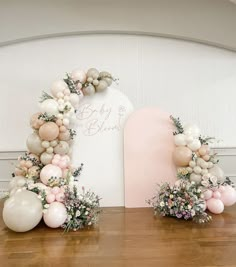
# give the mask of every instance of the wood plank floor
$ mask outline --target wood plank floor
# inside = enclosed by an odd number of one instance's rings
[[[200,266],[210,267],[215,266],[236,266],[236,206],[225,209],[224,213],[220,215],[215,215],[212,222],[206,225],[199,225],[189,221],[184,221],[171,218],[154,218],[150,208],[127,209],[123,208],[106,208],[101,215],[99,227],[94,229],[72,232],[63,235],[61,229],[50,229],[41,224],[35,229],[26,233],[15,233],[6,228],[3,223],[2,218],[0,220],[0,266],[51,266],[108,267],[146,267],[153,266],[157,267]]]

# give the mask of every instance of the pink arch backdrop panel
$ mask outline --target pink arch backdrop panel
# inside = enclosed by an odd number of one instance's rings
[[[125,207],[148,207],[146,200],[152,197],[155,191],[156,184],[167,181],[172,182],[176,181],[176,169],[173,162],[172,155],[174,148],[175,148],[173,134],[174,128],[168,113],[164,112],[157,108],[145,108],[135,112],[131,115],[126,123],[124,131],[124,163],[125,185]]]

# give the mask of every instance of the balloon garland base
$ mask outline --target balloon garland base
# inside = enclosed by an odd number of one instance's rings
[[[25,232],[34,228],[43,219],[46,225],[51,228],[56,228],[61,227],[66,231],[76,231],[82,228],[91,226],[97,223],[100,211],[99,204],[100,198],[93,192],[87,191],[79,185],[78,178],[82,170],[83,165],[77,168],[72,165],[70,155],[74,137],[76,134],[76,122],[77,124],[76,112],[81,98],[85,95],[89,96],[106,90],[115,80],[110,73],[105,71],[99,72],[96,68],[91,68],[87,72],[80,70],[74,70],[63,79],[54,82],[51,87],[51,94],[43,92],[40,101],[40,107],[41,111],[32,116],[30,122],[33,132],[27,139],[27,145],[28,151],[23,155],[18,158],[18,163],[13,174],[13,178],[10,182],[8,195],[5,201],[3,211],[3,219],[8,228],[17,232]]]
[[[211,216],[205,211],[208,210],[214,214],[221,214],[224,210],[224,206],[232,206],[236,201],[236,192],[234,188],[234,184],[229,178],[224,176],[224,172],[218,165],[219,161],[216,154],[211,153],[211,150],[208,144],[215,138],[209,137],[204,137],[200,135],[200,130],[196,125],[188,124],[183,127],[179,118],[175,118],[171,115],[170,119],[172,120],[176,130],[173,134],[176,147],[173,153],[173,158],[177,168],[177,181],[173,184],[165,183],[158,185],[157,192],[152,199],[146,201],[153,206],[155,215],[159,214],[163,216],[168,216],[185,219],[186,220],[192,219],[196,222],[201,223],[205,223],[211,221]]]

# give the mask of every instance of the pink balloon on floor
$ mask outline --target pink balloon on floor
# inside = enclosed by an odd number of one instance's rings
[[[221,193],[221,198],[220,198],[222,202],[223,202],[225,206],[230,206],[234,204],[235,204],[236,200],[236,193],[234,188],[230,186],[225,186],[225,190]]]
[[[65,221],[67,217],[67,212],[64,204],[63,204],[59,202],[52,202],[43,217],[46,224],[48,226],[52,228],[57,228],[61,226]]]
[[[223,202],[219,199],[212,198],[208,200],[207,203],[207,207],[209,211],[215,214],[219,214],[223,212],[224,210],[224,206]]]

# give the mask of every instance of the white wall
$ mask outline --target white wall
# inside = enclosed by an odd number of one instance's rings
[[[236,111],[235,101],[236,67],[236,53],[195,43],[162,38],[142,36],[114,35],[88,35],[85,36],[61,37],[21,43],[0,48],[0,73],[1,77],[0,100],[0,121],[1,125],[0,140],[0,151],[10,151],[25,150],[25,139],[31,131],[28,125],[29,116],[37,110],[37,102],[42,90],[48,90],[53,80],[63,77],[64,73],[78,67],[86,68],[94,66],[100,69],[107,69],[120,79],[120,83],[117,87],[128,96],[135,107],[150,106],[158,106],[176,116],[180,116],[184,121],[197,122],[202,129],[204,134],[212,135],[224,140],[220,145],[226,147],[236,147],[236,125],[234,115]]]
[[[0,46],[5,44],[33,38],[41,38],[50,36],[70,34],[105,33],[131,33],[152,35],[191,40],[223,47],[236,51],[236,37],[235,33],[236,17],[236,5],[228,0],[118,0],[42,0],[38,1],[20,0],[0,0],[0,25],[4,25],[0,30]]]

